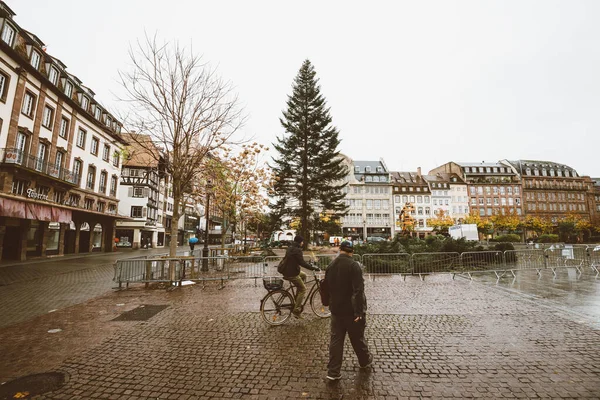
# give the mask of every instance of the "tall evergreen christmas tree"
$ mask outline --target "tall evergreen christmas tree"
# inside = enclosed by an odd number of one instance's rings
[[[277,202],[272,205],[273,211],[282,217],[298,218],[300,225],[298,230],[308,244],[312,225],[311,216],[317,211],[326,211],[331,214],[340,216],[346,213],[347,208],[343,201],[344,195],[342,191],[346,184],[343,180],[349,173],[337,149],[340,142],[337,128],[331,125],[332,119],[324,98],[321,94],[314,68],[307,59],[302,65],[294,81],[292,95],[288,96],[287,107],[280,121],[286,133],[273,144],[279,154],[278,158],[274,158],[271,167],[275,176],[274,192]]]

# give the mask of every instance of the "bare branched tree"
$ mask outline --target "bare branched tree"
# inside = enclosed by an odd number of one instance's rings
[[[125,90],[121,100],[127,104],[124,121],[125,126],[140,135],[132,135],[132,140],[147,134],[151,139],[151,144],[145,139],[136,144],[142,148],[147,148],[149,154],[158,154],[149,147],[158,146],[163,152],[165,170],[171,177],[174,198],[173,221],[171,229],[170,257],[176,255],[178,224],[185,195],[196,192],[207,178],[203,174],[205,157],[226,145],[234,143],[234,135],[243,124],[245,119],[231,83],[223,81],[212,68],[202,61],[201,57],[175,42],[160,43],[156,35],[152,37],[146,35],[144,39],[131,46],[129,53],[131,64],[127,70],[119,72],[120,83]]]

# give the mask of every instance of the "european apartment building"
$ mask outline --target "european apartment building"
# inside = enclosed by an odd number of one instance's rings
[[[119,191],[119,213],[130,217],[130,219],[117,221],[116,237],[122,242],[130,243],[132,248],[164,246],[165,241],[165,227],[162,223],[169,219],[163,219],[164,209],[164,187],[167,177],[164,168],[164,164],[161,152],[153,143],[149,136],[132,133],[122,135],[130,144],[127,149],[127,155],[123,161]]]
[[[420,168],[415,172],[388,172],[384,162],[371,162],[353,161],[346,156],[346,161],[351,169],[346,190],[346,200],[349,210],[343,221],[342,231],[345,237],[362,238],[369,236],[387,237],[401,231],[399,216],[406,202],[414,205],[412,215],[416,222],[415,231],[420,238],[431,233],[432,229],[428,224],[429,219],[440,215],[442,211],[458,224],[472,212],[485,217],[509,212],[518,215],[546,216],[555,222],[569,214],[577,214],[587,219],[600,221],[600,180],[580,175],[571,167],[553,162],[529,160],[486,162],[449,162],[431,170],[428,175],[422,175]],[[374,180],[378,172],[389,177],[390,192],[383,189],[381,176]],[[385,192],[392,208],[389,216],[375,220],[375,215],[385,216]],[[391,217],[391,233],[386,230],[388,217]],[[380,187],[375,192],[372,188],[375,184]]]
[[[376,236],[387,238],[392,237],[394,226],[390,179],[390,175],[383,160],[375,161],[355,161],[346,156],[342,156],[350,172],[347,178],[348,184],[345,188],[346,197],[345,201],[348,208],[348,213],[343,219],[342,232],[343,236],[358,240],[366,240],[367,237]]]
[[[481,216],[490,216],[511,211],[517,215],[523,215],[522,194],[522,189],[520,176],[514,168],[508,163],[499,162],[465,163],[449,162],[430,171],[430,175],[441,173],[455,174],[467,184],[470,210],[477,213]]]
[[[96,101],[94,92],[67,70],[63,62],[46,52],[44,43],[34,34],[22,28],[14,19],[15,14],[4,2],[0,1],[0,254],[2,260],[24,260],[34,257],[98,251],[112,251],[119,200],[117,196],[120,171],[120,154],[127,142],[121,137],[121,123]]]
[[[579,176],[576,170],[566,165],[553,162],[529,160],[518,160],[516,161],[504,161],[505,164],[510,164],[519,174],[522,181],[525,212],[528,215],[547,217],[554,222],[568,214],[576,214],[589,219],[597,203],[594,198],[593,182],[591,178]]]
[[[419,167],[416,172],[391,172],[391,183],[393,194],[392,198],[393,206],[394,234],[399,234],[402,230],[402,224],[400,220],[400,214],[408,202],[414,206],[413,210],[411,214],[415,221],[415,225],[414,230],[419,237],[424,237],[433,230],[428,226],[427,220],[433,216],[432,197],[428,183],[421,174],[421,170]]]

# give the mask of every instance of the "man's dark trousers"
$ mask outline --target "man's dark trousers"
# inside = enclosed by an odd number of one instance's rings
[[[330,352],[330,358],[328,366],[328,376],[339,376],[343,359],[344,343],[346,333],[348,333],[352,346],[358,358],[359,366],[365,366],[369,361],[369,356],[368,347],[365,341],[364,334],[366,323],[365,317],[358,321],[354,322],[355,317],[353,315],[341,316],[331,315],[331,329]]]

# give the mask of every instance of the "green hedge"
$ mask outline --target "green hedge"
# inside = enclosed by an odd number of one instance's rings
[[[559,240],[559,236],[555,234],[546,234],[539,236],[537,240],[538,243],[557,243]]]
[[[506,235],[501,235],[496,237],[491,241],[503,243],[504,242],[521,242],[521,236],[517,234],[504,234]]]

